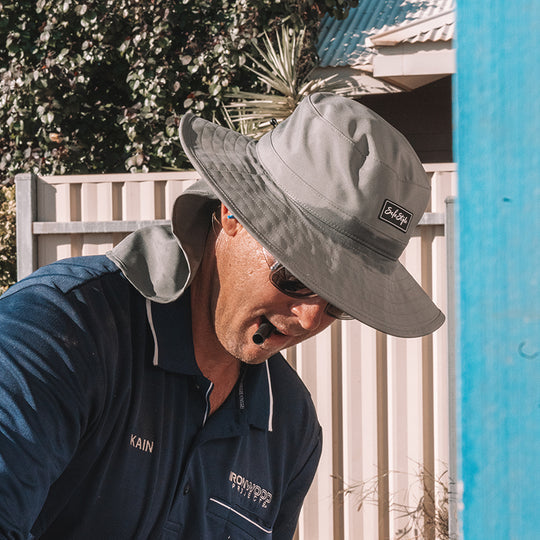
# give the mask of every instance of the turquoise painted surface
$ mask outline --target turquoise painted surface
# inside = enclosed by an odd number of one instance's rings
[[[455,78],[455,145],[460,179],[458,207],[459,268],[457,298],[460,305],[458,359],[460,366],[458,407],[461,420],[459,445],[460,475],[464,487],[461,526],[465,540],[517,539],[540,539],[540,522],[537,517],[540,506],[540,96],[540,0],[457,0],[457,74]]]

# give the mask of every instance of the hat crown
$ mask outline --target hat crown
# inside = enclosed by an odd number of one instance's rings
[[[330,94],[317,93],[304,99],[290,117],[258,141],[190,114],[185,115],[180,125],[180,137],[184,150],[204,180],[191,187],[182,197],[220,198],[253,238],[272,253],[282,264],[307,286],[328,302],[378,330],[402,337],[425,335],[439,327],[444,321],[443,315],[398,259],[428,202],[430,189],[425,172],[415,153],[402,135],[374,113],[357,102]],[[180,208],[191,208],[191,200],[184,205],[176,204],[173,219],[175,231],[179,230],[180,220],[190,216]]]
[[[257,154],[261,163],[276,185],[300,207],[312,217],[314,223],[328,233],[340,236],[352,247],[357,243],[367,246],[393,259],[398,259],[427,205],[430,192],[429,182],[421,163],[404,136],[379,116],[358,102],[329,93],[316,93],[303,100],[291,116],[262,138],[257,145]]]

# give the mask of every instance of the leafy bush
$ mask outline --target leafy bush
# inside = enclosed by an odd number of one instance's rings
[[[228,96],[232,100],[224,105],[227,123],[232,129],[255,138],[259,138],[289,116],[303,98],[315,92],[326,91],[344,95],[353,94],[359,87],[334,76],[316,78],[311,71],[303,75],[301,70],[304,48],[304,30],[296,31],[282,24],[281,33],[277,32],[274,38],[276,46],[272,43],[269,35],[265,33],[262,48],[256,45],[257,57],[247,54],[250,61],[245,67],[256,75],[260,82],[275,93],[258,93],[242,91],[231,92]]]
[[[320,18],[325,11],[340,14],[355,0],[301,0],[295,1],[251,0],[22,0],[0,6],[0,53],[0,181],[12,178],[17,172],[32,171],[44,174],[162,170],[169,167],[180,168],[188,165],[177,140],[177,128],[180,116],[190,109],[209,119],[219,118],[222,96],[233,88],[262,90],[253,73],[241,68],[252,45],[266,31],[272,31],[285,22],[297,29],[304,27],[310,39],[304,57],[306,65],[314,62],[314,45]]]
[[[189,166],[177,139],[177,128],[181,116],[189,109],[208,119],[221,119],[223,95],[236,90],[265,91],[254,73],[242,68],[247,54],[265,32],[271,33],[285,22],[296,30],[305,29],[306,42],[298,68],[300,76],[311,68],[316,60],[315,47],[319,22],[325,12],[343,18],[356,0],[80,0],[22,0],[11,3],[0,2],[0,291],[15,280],[15,203],[13,190],[1,187],[2,183],[11,183],[16,173],[30,171],[40,174],[65,174],[161,170]]]
[[[15,216],[15,190],[14,186],[0,186],[0,294],[16,281],[16,259],[15,255],[16,251]]]

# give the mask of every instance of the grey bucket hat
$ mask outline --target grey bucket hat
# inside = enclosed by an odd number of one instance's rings
[[[419,159],[404,137],[384,120],[358,102],[328,93],[317,93],[303,99],[291,116],[257,141],[189,113],[184,116],[179,129],[182,146],[192,163],[203,179],[186,193],[220,199],[253,237],[302,282],[326,300],[367,325],[389,334],[402,337],[415,337],[431,333],[443,324],[444,316],[398,259],[425,210],[430,196],[430,185]],[[177,205],[173,214],[173,231],[181,227],[181,205]]]

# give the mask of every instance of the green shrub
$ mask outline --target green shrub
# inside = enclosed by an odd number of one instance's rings
[[[316,60],[315,45],[319,23],[325,12],[343,18],[357,0],[21,0],[0,4],[0,291],[15,280],[15,204],[13,188],[1,188],[3,182],[11,182],[17,173],[30,171],[39,174],[72,174],[179,169],[189,166],[177,139],[177,129],[181,115],[190,109],[210,120],[221,119],[223,96],[236,90],[266,91],[253,73],[242,68],[247,55],[265,32],[271,33],[285,22],[294,29],[305,28],[306,44],[299,69],[300,76],[311,68]]]
[[[181,168],[188,164],[176,138],[180,115],[191,109],[208,119],[220,118],[222,97],[233,89],[262,90],[255,76],[242,68],[248,51],[264,31],[271,31],[285,22],[295,28],[306,27],[310,39],[304,57],[307,65],[315,61],[314,46],[319,22],[324,12],[344,14],[354,0],[302,0],[294,1],[252,0],[23,0],[0,5],[0,45],[0,73],[0,181],[11,180],[16,173],[26,171],[47,174],[141,171]]]
[[[0,186],[0,294],[16,281],[16,251],[15,206],[15,186]]]

